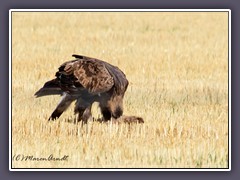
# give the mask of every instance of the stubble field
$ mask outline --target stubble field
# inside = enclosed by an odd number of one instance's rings
[[[148,13],[126,12],[87,12],[13,12],[12,17],[12,155],[12,168],[19,168],[228,168],[228,48],[228,13],[187,12],[183,13],[163,12]],[[47,122],[48,118],[60,100],[60,96],[52,96],[35,99],[33,94],[48,80],[53,78],[60,64],[71,59],[71,54],[80,54],[98,58],[117,66],[124,71],[130,83],[124,99],[124,114],[141,116],[146,120],[144,124],[107,123],[91,122],[84,126],[72,123],[74,118],[72,105],[56,122]],[[59,161],[45,161],[51,154],[57,158],[68,156],[67,160]],[[96,118],[100,116],[99,109],[95,105],[92,112]],[[38,159],[26,159],[27,155]]]

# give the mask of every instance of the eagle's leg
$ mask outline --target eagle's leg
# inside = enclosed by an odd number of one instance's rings
[[[77,120],[78,122],[82,120],[82,117],[85,109],[82,109],[76,106],[75,105],[74,113],[78,115],[78,116]]]
[[[83,123],[87,123],[88,120],[91,116],[91,103],[85,101],[80,98],[78,99],[77,100],[76,105],[74,110],[75,114],[78,114],[78,122],[83,121]]]
[[[86,108],[78,108],[76,109],[75,107],[75,114],[78,114],[78,122],[82,121],[83,123],[87,123],[88,120],[91,116],[91,106],[90,106]]]
[[[105,121],[109,121],[111,118],[111,114],[110,107],[109,109],[107,102],[108,104],[109,98],[110,97],[105,97],[103,96],[99,103],[99,108],[100,106],[101,113],[103,117],[102,120]]]
[[[106,121],[110,120],[111,118],[111,113],[109,109],[110,108],[104,107],[103,107],[100,105],[101,112],[103,116],[103,120]]]
[[[74,98],[72,98],[69,94],[65,93],[63,94],[65,95],[63,95],[61,100],[57,106],[56,108],[51,115],[48,120],[51,121],[49,120],[54,120],[60,117],[63,112],[67,109],[74,100]]]
[[[88,106],[85,110],[82,116],[82,119],[83,123],[87,123],[88,120],[91,116],[91,106]]]
[[[101,112],[103,116],[103,121],[107,121],[112,119],[110,118],[117,119],[122,116],[123,112],[122,103],[122,97],[118,96],[120,97],[111,97],[110,99],[106,98],[103,98],[100,102],[99,107],[100,105]]]

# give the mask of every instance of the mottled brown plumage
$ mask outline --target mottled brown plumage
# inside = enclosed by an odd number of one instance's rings
[[[108,91],[113,87],[114,83],[113,77],[110,74],[106,68],[103,62],[93,58],[84,57],[82,58],[77,60],[64,63],[59,69],[59,71],[57,74],[57,76],[61,75],[70,76],[74,75],[72,76],[77,79],[75,79],[75,85],[83,86],[85,89],[89,91],[89,93],[95,94],[102,93]]]
[[[70,105],[74,101],[76,100],[75,113],[79,115],[78,120],[83,120],[85,123],[91,115],[91,106],[94,102],[98,102],[102,112],[104,120],[108,120],[112,118],[119,118],[123,113],[123,98],[126,90],[128,86],[128,81],[125,75],[119,68],[101,60],[94,58],[78,55],[72,55],[77,59],[65,62],[61,65],[56,73],[56,78],[45,83],[43,87],[35,93],[35,96],[38,97],[49,95],[54,95],[58,94],[62,95],[62,99],[48,120],[58,118]]]

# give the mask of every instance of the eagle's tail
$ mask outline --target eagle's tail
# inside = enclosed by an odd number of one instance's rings
[[[60,87],[57,79],[52,79],[54,80],[51,80],[45,83],[43,87],[37,91],[34,95],[37,97],[40,97],[50,95],[61,95],[63,92]]]

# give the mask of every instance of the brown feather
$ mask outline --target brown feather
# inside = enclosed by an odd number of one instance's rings
[[[104,63],[96,59],[90,58],[85,58],[85,59],[72,62],[73,61],[67,62],[69,63],[64,64],[64,68],[62,74],[69,75],[74,75],[74,76],[83,87],[87,89],[90,93],[96,94],[101,93],[108,91],[113,87],[114,83],[114,82],[113,78],[105,67]]]
[[[79,61],[80,65],[79,69],[76,69],[74,72],[75,77],[77,78],[84,88],[89,89],[87,90],[91,93],[102,93],[108,91],[113,87],[114,83],[112,76],[109,73],[105,67],[104,64],[93,59],[92,60],[84,61],[83,62]]]
[[[125,75],[119,68],[101,60],[85,56],[79,55],[72,55],[77,59],[63,63],[58,69],[56,73],[56,78],[52,81],[47,82],[47,86],[50,82],[54,82],[53,84],[51,83],[51,89],[44,86],[44,90],[45,91],[41,90],[41,96],[58,94],[63,95],[65,99],[59,104],[51,115],[50,119],[54,119],[59,117],[64,110],[70,105],[72,101],[77,100],[75,107],[75,113],[79,114],[78,120],[83,119],[84,122],[90,117],[91,113],[90,109],[93,102],[98,102],[102,113],[105,120],[109,120],[111,117],[116,118],[120,117],[123,113],[123,98],[126,90],[128,86],[128,81]]]

